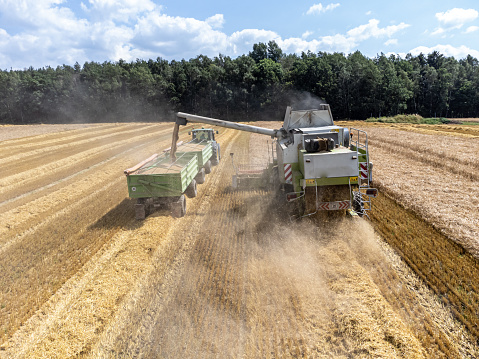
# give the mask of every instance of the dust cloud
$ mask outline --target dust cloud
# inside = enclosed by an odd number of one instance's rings
[[[143,308],[143,314],[147,319],[139,322],[151,324],[141,328],[141,344],[135,345],[125,351],[143,357],[186,358],[281,357],[285,356],[348,357],[355,354],[410,358],[422,357],[420,344],[392,309],[362,264],[376,262],[380,255],[380,248],[375,243],[373,230],[365,221],[346,218],[324,220],[320,223],[310,220],[290,222],[276,203],[270,203],[265,209],[265,202],[240,192],[235,204],[229,211],[227,224],[212,219],[210,228],[200,233],[190,257],[173,280],[169,293],[148,308]]]
[[[125,93],[120,96],[95,95],[90,88],[87,88],[85,84],[80,84],[74,87],[70,101],[58,102],[54,104],[47,103],[42,105],[42,111],[44,118],[37,119],[43,123],[60,124],[76,124],[99,123],[120,122],[124,123],[129,122],[154,122],[175,121],[174,110],[165,97],[161,95],[156,96],[154,103],[149,102],[145,99],[139,96],[131,96]],[[76,77],[74,81],[78,82],[80,78]]]
[[[321,104],[326,104],[326,101],[313,94],[309,92],[303,91],[289,91],[285,96],[289,105],[292,106],[293,110],[303,110],[318,109]]]

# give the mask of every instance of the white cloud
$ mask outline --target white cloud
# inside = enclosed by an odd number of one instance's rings
[[[32,66],[39,67],[50,65],[81,63],[88,61],[116,61],[121,58],[127,61],[131,61],[137,58],[155,58],[159,56],[168,59],[190,58],[201,54],[212,56],[222,53],[233,56],[248,53],[255,43],[273,40],[286,52],[319,51],[335,51],[348,53],[356,48],[359,43],[370,38],[389,37],[410,25],[402,23],[395,26],[379,27],[379,21],[374,19],[365,24],[350,30],[346,33],[312,38],[313,32],[307,31],[299,38],[282,38],[278,33],[262,29],[244,29],[228,35],[220,30],[225,22],[223,14],[215,14],[203,21],[192,18],[174,17],[163,13],[163,8],[154,4],[151,0],[89,0],[82,5],[84,18],[80,18],[60,0],[0,0],[0,14],[5,15],[14,22],[21,24],[22,32],[16,34],[0,29],[0,68],[19,68]],[[334,9],[340,4],[331,4],[320,9],[317,5],[314,11],[326,11]]]
[[[10,23],[23,30],[16,33],[4,34],[3,40],[0,44],[0,51],[3,55],[0,64],[0,68],[39,66],[54,65],[65,63],[73,63],[77,61],[82,61],[87,59],[84,48],[87,43],[86,39],[89,25],[86,19],[78,19],[70,9],[62,6],[63,0],[26,0],[22,1],[8,0],[0,0],[0,12],[6,20],[4,26],[8,27]]]
[[[353,28],[346,32],[313,38],[313,32],[307,31],[299,37],[283,38],[276,32],[263,29],[243,29],[229,35],[220,30],[225,22],[223,14],[215,14],[204,20],[190,18],[169,16],[163,12],[163,8],[148,0],[90,0],[84,6],[85,12],[75,15],[62,0],[0,0],[0,15],[5,19],[16,24],[23,30],[17,33],[9,32],[4,24],[0,30],[0,69],[30,67],[55,66],[63,63],[71,65],[77,61],[81,63],[88,61],[116,61],[122,58],[128,62],[139,58],[155,58],[159,56],[169,60],[194,57],[200,54],[215,56],[221,53],[232,56],[240,55],[251,51],[253,44],[273,40],[287,53],[316,52],[321,51],[349,53],[357,49],[360,44],[370,39],[383,39],[385,46],[398,45],[397,34],[408,28],[410,24],[402,23],[381,27],[378,19],[371,19],[365,24]],[[411,53],[439,51],[447,56],[463,57],[469,54],[479,58],[479,51],[464,46],[439,45],[432,47],[416,47]],[[441,15],[441,24],[449,23],[458,26],[452,16]],[[340,4],[331,4],[321,8],[320,12],[331,10]],[[464,32],[471,33],[479,30],[479,26],[470,26]]]
[[[479,26],[471,26],[467,28],[465,32],[466,34],[474,32],[478,30],[479,30]]]
[[[474,9],[453,8],[444,12],[436,13],[435,15],[440,24],[440,26],[433,31],[431,35],[440,35],[446,32],[461,28],[467,23],[473,21],[478,18],[479,12]]]
[[[371,20],[368,24],[359,26],[348,31],[347,34],[338,34],[320,37],[308,41],[304,35],[300,38],[275,39],[284,52],[291,53],[298,53],[310,51],[314,52],[323,51],[331,51],[348,53],[354,50],[358,47],[359,43],[373,37],[376,38],[389,37],[403,29],[407,28],[409,25],[404,23],[394,26],[389,26],[382,28],[378,27],[379,21],[377,20]],[[392,39],[391,45],[397,40]]]
[[[312,5],[308,10],[306,14],[311,15],[316,14],[318,15],[324,12],[332,10],[340,6],[340,4],[338,3],[330,4],[326,6],[323,6],[322,3],[317,3],[319,4]]]
[[[57,6],[63,3],[63,0],[26,0],[22,1],[10,0],[0,0],[0,12],[6,14],[9,23],[14,23],[29,30],[36,29],[41,29],[45,27],[60,30],[69,30],[84,25],[81,20],[77,19],[72,11],[69,8]]]
[[[111,20],[123,22],[128,22],[137,18],[139,14],[146,12],[159,11],[162,7],[155,5],[151,0],[88,0],[90,7],[88,7],[82,3],[82,7],[87,10],[93,20],[98,21]]]
[[[392,45],[397,45],[398,43],[398,39],[390,39],[388,40],[383,44],[387,46]]]
[[[224,15],[222,14],[215,14],[215,15],[208,18],[207,18],[205,22],[211,26],[213,28],[222,28],[224,24],[225,20],[224,19]]]
[[[152,12],[140,18],[135,27],[134,35],[130,42],[133,48],[149,51],[157,56],[178,58],[203,54],[219,53],[227,47],[227,35],[215,29],[206,21],[202,21],[191,18],[172,17],[167,15],[156,12]],[[219,16],[212,24],[218,25]]]
[[[420,46],[413,49],[409,51],[412,55],[418,55],[421,53],[428,54],[434,51],[437,51],[446,56],[452,56],[456,58],[463,58],[469,55],[474,57],[479,58],[479,51],[468,47],[463,45],[458,47],[455,47],[451,45],[442,45],[438,44],[438,45],[430,47],[424,46]]]
[[[276,33],[272,31],[265,30],[251,29],[246,29],[239,31],[235,32],[230,36],[225,39],[227,43],[227,47],[232,54],[237,55],[248,53],[252,48],[255,43],[261,42],[266,43],[272,40],[276,41],[281,48],[281,37]]]
[[[436,13],[436,17],[441,24],[446,27],[453,27],[458,28],[462,27],[466,23],[475,20],[479,15],[478,11],[471,9],[454,8],[445,12]]]
[[[227,35],[214,29],[222,26],[224,19],[222,14],[214,15],[204,21],[188,18],[176,18],[161,14],[162,8],[147,0],[89,0],[88,4],[83,6],[87,19],[78,19],[70,9],[57,6],[63,0],[0,0],[0,14],[6,15],[16,23],[21,23],[24,32],[17,34],[0,33],[0,69],[12,66],[19,68],[32,66],[39,67],[64,63],[71,64],[76,62],[93,61],[118,60],[122,58],[129,61],[139,58],[155,58],[159,56],[174,58],[186,56],[195,56],[200,53],[215,54],[222,52],[228,47]]]
[[[402,30],[410,26],[409,24],[401,23],[398,25],[391,25],[384,28],[378,28],[379,20],[375,19],[371,19],[367,24],[359,26],[348,31],[347,35],[352,38],[356,41],[363,41],[369,38],[373,37],[377,38],[386,36],[389,37],[401,30]]]
[[[372,14],[372,11],[368,11],[364,14],[368,16]]]
[[[445,33],[446,31],[446,30],[442,28],[438,28],[434,30],[431,34],[432,35],[440,35]]]
[[[307,31],[303,33],[301,37],[304,40],[311,36],[314,33],[310,31]]]
[[[319,52],[321,43],[319,40],[314,40],[308,41],[298,38],[289,38],[283,40],[277,41],[278,44],[284,52],[289,53],[298,53],[310,51],[315,52]]]
[[[313,52],[324,51],[334,51],[348,53],[354,50],[362,42],[372,38],[390,37],[396,33],[410,26],[410,25],[403,23],[382,28],[379,27],[379,21],[375,19],[371,19],[368,24],[361,25],[348,31],[346,35],[342,34],[337,34],[328,36],[324,36],[308,41],[304,38],[291,38],[277,41],[281,48],[286,52],[293,52],[298,53],[309,50]],[[398,41],[393,39],[391,44]]]
[[[258,29],[246,29],[235,32],[229,36],[220,30],[225,21],[223,14],[216,14],[203,21],[192,18],[174,17],[164,14],[161,7],[155,6],[148,0],[139,1],[123,0],[90,0],[85,6],[87,19],[78,19],[69,9],[58,7],[60,0],[40,0],[44,7],[35,9],[46,14],[42,20],[36,19],[32,13],[24,12],[22,7],[12,0],[0,0],[0,4],[8,2],[11,9],[16,9],[15,15],[29,23],[33,30],[25,30],[22,34],[11,35],[4,31],[0,33],[0,68],[10,67],[12,63],[18,68],[32,66],[39,67],[64,63],[69,64],[87,61],[116,61],[121,58],[127,61],[131,61],[137,58],[155,58],[159,56],[169,59],[189,58],[201,54],[212,56],[222,53],[234,56],[249,52],[255,43],[273,40],[286,52],[299,53],[303,51],[335,51],[348,53],[356,48],[359,43],[370,38],[390,37],[397,32],[410,26],[403,23],[393,26],[379,27],[379,21],[374,19],[343,34],[330,35],[308,40],[313,33],[308,31],[302,34],[301,38],[282,38],[276,32]],[[99,16],[116,5],[119,5],[114,12]]]

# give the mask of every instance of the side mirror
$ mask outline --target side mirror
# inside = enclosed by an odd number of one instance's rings
[[[188,135],[191,135],[191,132],[188,132]]]
[[[217,129],[216,134],[219,134],[219,131]]]

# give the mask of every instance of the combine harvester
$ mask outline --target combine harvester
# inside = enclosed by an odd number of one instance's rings
[[[177,142],[178,132],[176,138],[170,149],[165,150],[162,155],[155,154],[135,166],[124,171],[127,178],[129,197],[137,199],[135,207],[136,219],[143,220],[150,212],[153,207],[170,207],[173,217],[183,217],[186,213],[186,197],[193,198],[197,196],[197,184],[204,183],[206,174],[211,173],[211,166],[219,163],[220,157],[220,146],[215,140],[215,132],[211,129],[197,129],[190,132],[192,140],[184,145],[181,141],[177,149]]]
[[[270,129],[178,112],[172,143],[176,143],[179,126],[192,122],[202,123],[261,134],[269,136],[275,140],[276,156],[268,169],[270,183],[281,185],[288,201],[296,203],[299,217],[309,216],[321,211],[343,210],[354,216],[364,216],[371,208],[371,198],[377,196],[377,189],[371,188],[372,178],[372,164],[369,159],[367,133],[357,129],[349,129],[334,125],[333,119],[329,105],[323,104],[319,109],[295,111],[287,107],[283,127],[279,129]],[[233,186],[238,185],[238,179],[251,179],[252,173],[242,173],[236,165]],[[257,176],[264,176],[258,172]]]

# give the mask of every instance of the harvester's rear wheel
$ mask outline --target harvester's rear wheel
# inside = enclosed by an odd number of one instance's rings
[[[204,168],[206,174],[212,173],[211,172],[211,161],[209,160],[205,163]]]
[[[203,168],[202,167],[196,176],[195,175],[195,179],[198,185],[199,184],[203,184],[205,181],[206,174],[205,173],[205,169]]]
[[[193,179],[190,184],[187,188],[185,192],[186,196],[189,198],[193,198],[197,196],[197,183],[195,179]]]
[[[176,202],[172,202],[170,205],[172,216],[177,218],[184,217],[186,213],[186,200],[184,195],[181,195],[177,201]]]

